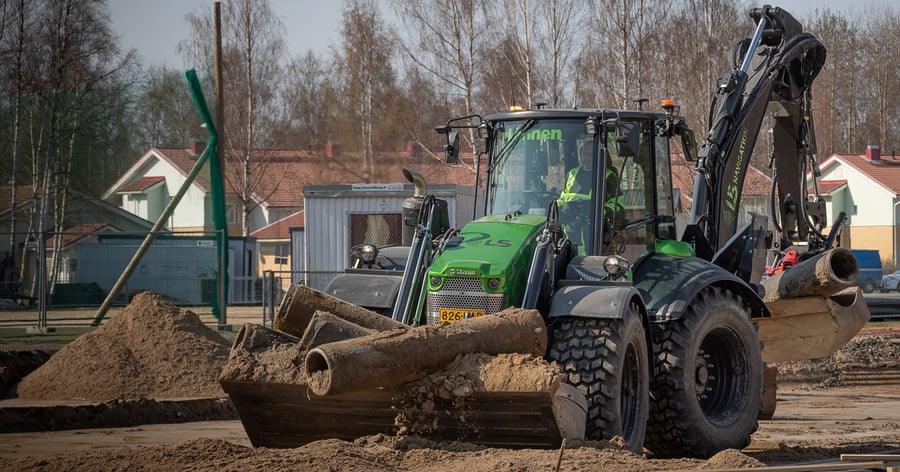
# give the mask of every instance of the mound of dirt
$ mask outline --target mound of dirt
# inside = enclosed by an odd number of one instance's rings
[[[159,295],[148,291],[137,295],[123,311],[92,332],[85,334],[63,347],[42,366],[23,379],[17,387],[17,397],[28,400],[82,400],[103,402],[107,401],[146,398],[162,399],[169,398],[225,397],[217,379],[230,351],[230,343],[222,336],[204,325],[196,314],[168,303]]]
[[[870,370],[900,369],[900,338],[894,332],[874,335],[857,335],[835,353],[826,358],[782,363],[778,365],[778,382],[788,384],[799,384],[812,388],[826,388],[844,385],[847,374]]]

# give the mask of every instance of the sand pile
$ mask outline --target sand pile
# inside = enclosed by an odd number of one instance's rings
[[[20,398],[31,400],[74,400],[103,401],[147,398],[224,397],[224,393],[218,383],[218,376],[229,354],[230,344],[223,336],[206,327],[195,313],[172,305],[155,293],[145,292],[137,295],[123,311],[92,332],[81,336],[61,349],[42,366],[24,378],[18,386],[17,393]]]

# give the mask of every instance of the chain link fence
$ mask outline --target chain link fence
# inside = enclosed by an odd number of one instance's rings
[[[91,326],[102,304],[147,235],[138,233],[50,232],[36,238],[24,233],[0,233],[0,328],[48,328],[64,326]],[[322,290],[339,272],[325,271],[264,271],[261,276],[255,273],[257,265],[243,254],[257,254],[256,248],[245,253],[246,244],[238,238],[229,238],[228,300],[224,319],[212,319],[212,303],[217,297],[218,256],[214,233],[175,235],[161,232],[138,263],[120,291],[113,298],[107,319],[122,310],[137,293],[148,290],[162,295],[174,304],[190,309],[209,322],[253,322],[271,326],[277,309],[292,283],[301,283]]]
[[[0,328],[14,326],[88,325],[92,323],[97,312],[147,236],[147,233],[93,232],[0,233],[0,324]],[[155,234],[152,244],[142,258],[137,261],[122,288],[111,299],[110,317],[127,304],[135,294],[144,291],[159,293],[176,305],[195,308],[198,312],[209,313],[220,292],[218,280],[220,254],[214,231],[174,235],[167,232]],[[263,279],[255,273],[256,263],[244,254],[256,254],[255,242],[229,237],[228,299],[226,305],[261,307],[263,303]]]

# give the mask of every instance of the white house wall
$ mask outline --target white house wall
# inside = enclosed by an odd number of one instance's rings
[[[849,225],[858,226],[890,226],[892,222],[889,217],[894,211],[892,203],[893,195],[851,166],[839,161],[824,169],[821,180],[847,180],[847,187],[851,191],[844,191],[845,195],[841,202],[834,200],[832,210],[828,215],[830,225],[836,217],[836,213],[842,210],[847,212]],[[853,214],[854,204],[857,212]]]
[[[198,189],[196,185],[191,185],[174,210],[166,225],[174,229],[188,227],[198,227],[205,225],[204,213],[206,194]],[[184,175],[168,164],[155,158],[144,172],[143,176],[161,176],[165,178],[170,198],[176,194],[186,180]],[[158,218],[158,214],[148,218],[154,221]],[[168,204],[167,200],[164,205]]]

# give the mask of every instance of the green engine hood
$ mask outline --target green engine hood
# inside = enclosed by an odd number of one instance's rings
[[[509,304],[516,305],[520,303],[528,271],[536,244],[536,240],[545,225],[546,217],[534,215],[507,216],[503,215],[492,215],[470,222],[459,233],[460,239],[448,245],[434,260],[428,272],[428,291],[440,290],[446,278],[463,278],[480,279],[485,293],[505,293]]]

